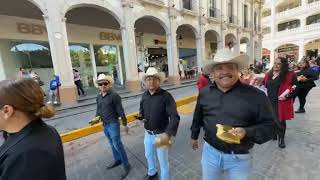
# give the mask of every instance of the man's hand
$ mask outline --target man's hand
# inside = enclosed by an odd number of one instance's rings
[[[198,143],[198,141],[197,140],[193,140],[192,138],[191,142],[192,148],[193,150],[197,150],[199,148]]]
[[[129,133],[129,129],[128,126],[124,126],[124,130],[128,136]]]
[[[228,131],[230,133],[236,136],[239,136],[241,140],[242,139],[245,137],[246,133],[245,129],[240,127],[235,127],[237,128],[234,128]]]

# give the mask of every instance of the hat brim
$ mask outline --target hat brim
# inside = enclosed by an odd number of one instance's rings
[[[213,61],[215,60],[207,62],[207,64],[205,66],[209,68],[212,68],[217,65],[222,64],[229,64],[231,63],[236,64],[238,65],[238,69],[241,70],[242,70],[249,67],[249,56],[244,54],[241,54],[241,55],[234,57],[230,59],[227,59],[223,61],[219,62]]]
[[[160,80],[160,84],[162,84],[165,80],[165,73],[163,72],[159,72],[156,74],[151,75],[144,73],[140,73],[140,81],[143,83],[145,83],[147,77],[155,77],[159,79]]]
[[[106,78],[102,79],[99,79],[95,82],[97,83],[105,81],[107,81],[112,84],[114,84],[114,82],[112,78]]]

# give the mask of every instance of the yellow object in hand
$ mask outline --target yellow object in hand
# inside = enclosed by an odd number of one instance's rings
[[[232,144],[240,144],[240,137],[236,135],[234,135],[228,132],[228,131],[232,129],[233,127],[226,125],[217,124],[216,126],[217,128],[217,132],[216,134],[217,138],[227,143]]]
[[[100,116],[98,116],[89,121],[89,123],[91,126],[100,122],[101,120],[100,121]]]

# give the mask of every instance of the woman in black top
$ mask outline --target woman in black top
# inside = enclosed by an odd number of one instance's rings
[[[44,100],[44,96],[43,92],[37,83],[31,79],[23,79],[25,80],[11,81],[0,81],[0,131],[6,132],[7,136],[6,140],[0,148],[0,180],[66,180],[64,157],[62,143],[59,135],[53,127],[49,126],[42,121],[41,118],[49,118],[53,116],[55,112],[54,108],[43,104]]]
[[[300,104],[299,109],[294,113],[305,113],[305,108],[304,108],[306,101],[306,97],[311,89],[316,86],[314,82],[315,78],[316,80],[317,73],[313,70],[311,69],[308,61],[306,60],[301,60],[299,63],[299,70],[300,70],[297,74],[297,78],[298,82],[297,86],[297,90],[293,98],[298,97],[299,99]]]

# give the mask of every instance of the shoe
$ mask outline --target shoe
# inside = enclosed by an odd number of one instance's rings
[[[279,145],[278,143],[279,148],[285,148],[286,147],[285,143],[284,138],[280,138],[279,141]]]
[[[109,165],[107,165],[107,169],[111,169],[116,167],[120,165],[121,165],[121,161],[116,161],[114,162]]]
[[[272,140],[274,140],[274,141],[278,139],[277,135],[274,135]]]
[[[300,109],[296,111],[294,112],[296,113],[305,113],[305,109]]]
[[[147,174],[144,179],[145,180],[152,180],[157,179],[158,173],[155,173],[155,174],[151,176]]]
[[[128,175],[131,169],[131,165],[130,164],[126,166],[123,170],[122,174],[121,175],[121,179],[120,177],[121,180],[125,179]]]

